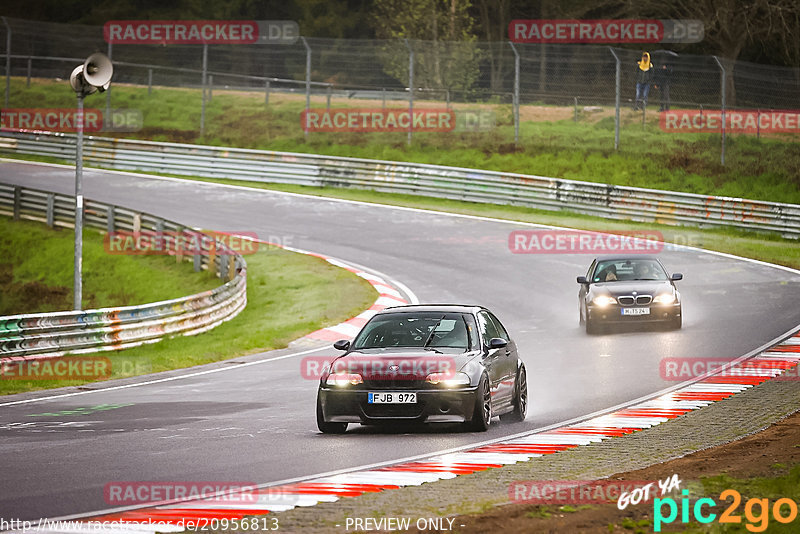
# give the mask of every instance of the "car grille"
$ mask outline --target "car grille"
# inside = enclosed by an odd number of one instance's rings
[[[365,378],[364,382],[367,387],[371,389],[385,390],[389,389],[396,390],[419,389],[424,387],[425,380],[413,375],[405,375],[387,374],[381,375],[377,374],[373,374]]]
[[[374,418],[414,418],[421,417],[425,407],[425,403],[419,403],[413,404],[372,404],[362,403],[362,408],[366,416]]]
[[[618,303],[623,306],[630,306],[634,304],[641,305],[645,305],[650,304],[652,300],[652,296],[648,295],[640,295],[635,297],[633,296],[623,296],[617,297]]]

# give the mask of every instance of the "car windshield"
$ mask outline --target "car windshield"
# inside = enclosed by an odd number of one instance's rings
[[[598,262],[592,278],[592,282],[609,282],[639,280],[667,280],[668,276],[658,261],[651,259],[621,259],[619,260],[610,260]]]
[[[353,342],[353,349],[396,348],[402,347],[428,349],[434,350],[443,347],[460,349],[466,351],[470,345],[470,338],[464,316],[459,313],[429,312],[409,312],[384,314],[373,317]]]

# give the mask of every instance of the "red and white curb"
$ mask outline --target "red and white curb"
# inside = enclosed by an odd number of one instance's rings
[[[348,472],[326,475],[296,483],[259,487],[256,498],[226,503],[218,496],[113,513],[89,518],[82,521],[112,521],[117,526],[107,532],[179,532],[190,521],[221,519],[239,519],[245,516],[269,514],[365,494],[418,485],[516,463],[628,434],[657,425],[731,396],[780,375],[796,366],[800,360],[800,333],[795,331],[793,335],[749,357],[738,360],[728,367],[716,370],[697,381],[644,401],[572,424],[489,443],[470,449],[424,457],[391,465],[383,465]],[[79,532],[79,527],[44,531],[45,532]]]

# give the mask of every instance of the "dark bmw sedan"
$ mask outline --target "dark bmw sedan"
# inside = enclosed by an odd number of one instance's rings
[[[637,255],[635,256],[608,256],[596,258],[590,266],[586,276],[578,276],[576,281],[580,284],[579,303],[580,323],[585,325],[586,332],[590,334],[597,333],[605,324],[662,323],[676,329],[682,328],[682,313],[681,296],[674,283],[683,279],[682,273],[674,273],[670,276],[657,257]]]
[[[420,423],[461,423],[470,430],[486,431],[493,416],[514,421],[524,421],[527,408],[527,387],[525,367],[518,356],[515,343],[499,320],[488,309],[478,306],[442,305],[413,305],[388,308],[374,315],[351,342],[345,340],[336,342],[333,347],[346,352],[333,361],[320,380],[316,408],[318,428],[325,433],[344,433],[349,423],[374,424],[402,421]]]

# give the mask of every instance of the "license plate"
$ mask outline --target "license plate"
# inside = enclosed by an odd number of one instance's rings
[[[639,307],[635,307],[633,308],[622,308],[621,312],[623,316],[624,315],[649,315],[650,313],[649,308]]]
[[[416,393],[414,392],[368,392],[368,404],[411,404],[417,402]]]

